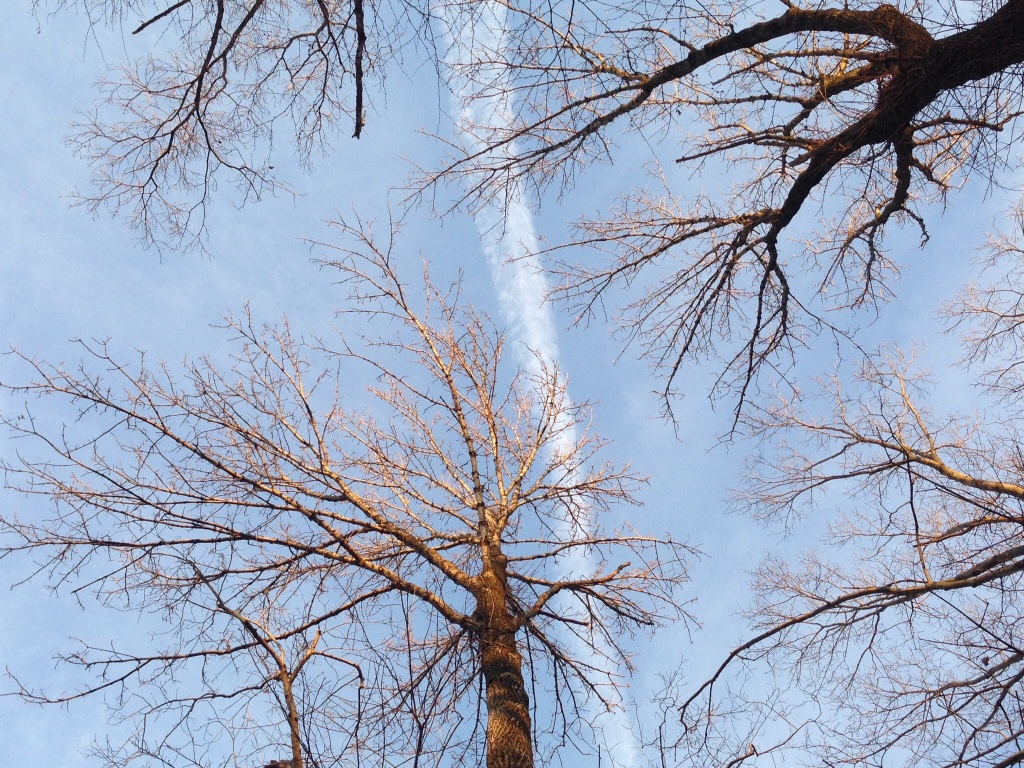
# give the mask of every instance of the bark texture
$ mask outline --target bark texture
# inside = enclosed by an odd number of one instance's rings
[[[532,751],[529,700],[525,687],[522,671],[522,659],[517,647],[514,631],[501,631],[485,632],[481,637],[481,658],[486,687],[486,699],[488,714],[487,741],[487,768],[532,768],[534,764]]]
[[[498,542],[491,542],[484,550],[484,566],[477,595],[477,619],[479,623],[480,660],[486,688],[487,722],[487,768],[532,768],[534,764],[529,698],[524,683],[522,660],[516,641],[518,622],[509,610],[508,601],[509,592],[504,558]]]

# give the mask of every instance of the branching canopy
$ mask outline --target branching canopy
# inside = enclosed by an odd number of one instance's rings
[[[1024,0],[928,1],[898,6],[868,2],[841,3],[608,3],[604,0],[364,6],[363,0],[184,0],[165,4],[77,0],[95,16],[128,17],[136,33],[166,42],[166,52],[131,62],[105,92],[107,106],[85,125],[77,141],[97,165],[99,184],[90,201],[122,208],[150,241],[170,232],[173,241],[202,231],[204,205],[219,179],[229,179],[252,198],[277,185],[266,154],[282,117],[293,121],[295,144],[306,157],[343,115],[361,132],[370,73],[380,76],[411,39],[451,38],[435,51],[481,105],[506,104],[507,124],[482,114],[480,126],[466,126],[480,142],[426,179],[457,179],[468,183],[470,199],[502,199],[511,180],[570,183],[591,162],[612,158],[615,141],[651,141],[662,167],[673,161],[703,176],[702,194],[685,198],[636,179],[612,212],[581,222],[574,245],[583,246],[583,261],[563,260],[559,293],[584,317],[617,286],[644,285],[629,301],[623,322],[667,373],[666,395],[687,359],[722,358],[724,387],[737,386],[741,405],[763,366],[784,368],[806,328],[846,330],[827,310],[861,307],[888,296],[890,275],[897,267],[882,240],[891,224],[911,223],[927,238],[922,204],[942,197],[975,170],[996,181],[1016,139],[1022,107]],[[483,38],[457,32],[483,13],[505,28]],[[730,185],[711,183],[724,174]]]
[[[1021,329],[1019,320],[1021,252],[1002,240],[998,255],[1013,262],[1005,271],[1010,281],[969,291],[951,310],[972,329],[969,346],[971,364],[991,363],[982,380],[987,412],[941,414],[925,405],[927,387],[911,360],[897,356],[869,362],[856,382],[829,382],[832,411],[815,419],[792,403],[749,414],[746,424],[775,443],[752,472],[739,497],[742,505],[759,517],[794,525],[805,515],[833,514],[826,543],[797,557],[769,559],[756,573],[755,636],[732,651],[711,678],[680,696],[672,713],[682,718],[676,746],[700,765],[756,765],[794,751],[818,765],[880,766],[885,765],[1007,767],[1024,763],[1024,458],[1020,420],[1023,389],[1018,376]]]
[[[95,676],[92,684],[63,696],[22,691],[35,700],[63,700],[105,691],[138,729],[127,743],[107,752],[112,765],[126,764],[141,753],[180,764],[214,764],[227,738],[236,752],[277,743],[292,750],[294,766],[340,764],[360,754],[384,761],[479,765],[482,758],[481,691],[486,676],[490,722],[496,718],[487,650],[500,642],[522,665],[537,727],[526,744],[554,730],[556,745],[585,729],[581,707],[610,705],[629,665],[619,635],[682,616],[678,594],[687,546],[601,525],[598,513],[633,501],[638,475],[601,459],[604,443],[590,432],[586,409],[569,402],[559,370],[547,366],[537,378],[515,370],[504,356],[504,338],[485,317],[459,304],[458,285],[444,292],[427,283],[425,303],[399,279],[391,252],[365,238],[361,253],[344,251],[328,264],[353,291],[343,328],[373,328],[362,343],[347,332],[333,341],[301,341],[286,327],[257,326],[246,314],[228,323],[236,354],[228,369],[200,358],[178,375],[168,368],[118,363],[103,345],[83,344],[87,361],[74,371],[25,358],[35,380],[7,390],[64,409],[66,429],[26,412],[4,418],[22,446],[21,459],[4,467],[8,486],[54,498],[53,515],[40,517],[37,505],[2,513],[6,553],[35,558],[39,577],[59,588],[92,592],[124,611],[159,611],[171,624],[155,650],[89,647],[67,658]],[[369,407],[347,405],[366,380]],[[276,716],[254,721],[262,702],[276,702]]]
[[[478,78],[479,98],[493,97],[496,88],[514,91],[515,117],[507,126],[486,126],[490,148],[454,162],[446,173],[467,176],[477,195],[488,195],[512,179],[571,182],[586,164],[615,157],[614,142],[650,141],[661,167],[673,161],[701,178],[699,194],[685,197],[633,179],[614,212],[579,224],[580,262],[563,261],[558,293],[585,317],[600,302],[621,303],[611,290],[637,284],[622,321],[667,373],[666,395],[685,361],[703,357],[721,358],[726,368],[721,384],[737,386],[741,405],[760,368],[784,366],[805,328],[835,325],[825,310],[869,305],[888,294],[888,275],[898,267],[882,244],[890,224],[910,222],[927,238],[921,203],[941,198],[974,170],[995,179],[1019,133],[1023,103],[1024,2],[954,4],[935,0],[897,6],[864,2],[799,4],[786,1],[778,3],[544,3],[543,8],[509,3],[506,35],[495,50],[479,51],[461,74]]]
[[[285,188],[275,173],[271,152],[282,131],[291,125],[288,141],[305,162],[328,144],[336,129],[347,121],[356,139],[362,134],[375,85],[379,85],[388,66],[399,59],[406,47],[430,40],[425,8],[400,1],[369,4],[359,0],[135,0],[35,0],[35,6],[81,7],[94,22],[126,26],[135,42],[145,44],[147,53],[122,64],[119,75],[101,84],[102,94],[95,111],[85,116],[73,141],[95,167],[96,188],[81,194],[92,210],[104,205],[124,213],[147,244],[191,244],[205,235],[207,202],[220,184],[235,186],[245,202]]]

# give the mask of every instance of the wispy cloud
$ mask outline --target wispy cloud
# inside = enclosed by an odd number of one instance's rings
[[[522,364],[532,373],[539,375],[544,368],[559,365],[558,330],[554,314],[546,300],[547,282],[538,257],[538,240],[531,211],[520,183],[513,179],[492,201],[478,206],[475,215],[483,250],[490,264],[493,283],[498,294],[500,311],[513,339],[519,342]],[[492,95],[482,97],[477,82],[500,84],[501,72],[482,69],[476,82],[456,77],[453,86],[458,127],[464,147],[471,153],[485,148],[486,137],[509,126],[512,118],[511,90],[491,87]],[[474,51],[502,51],[505,9],[495,1],[476,3],[472,12],[459,14],[459,10],[443,5],[439,9],[448,26],[449,48],[453,56],[473,56]],[[637,742],[626,711],[619,707],[610,712],[595,712],[595,728],[602,733],[613,764],[631,766],[639,763]],[[574,571],[591,572],[595,566],[581,554],[563,564],[568,576]],[[562,432],[562,444],[553,446],[554,450],[570,450],[579,436],[571,429]],[[586,657],[605,656],[603,648],[577,647],[575,651]],[[567,540],[574,533],[567,525],[561,533]],[[584,646],[583,640],[573,635],[575,644]],[[512,144],[506,151],[515,152]]]

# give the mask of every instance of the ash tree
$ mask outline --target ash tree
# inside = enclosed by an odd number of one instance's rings
[[[854,343],[848,313],[889,298],[900,262],[886,246],[886,235],[904,225],[926,240],[929,203],[944,202],[973,175],[999,185],[1016,161],[1024,87],[1024,0],[922,0],[914,3],[619,2],[498,2],[505,29],[444,53],[465,93],[508,112],[509,122],[465,126],[484,147],[425,174],[423,184],[468,183],[470,204],[508,198],[507,190],[571,185],[594,164],[617,159],[616,145],[648,143],[658,166],[609,210],[580,221],[573,241],[553,251],[560,295],[582,318],[625,293],[623,327],[665,374],[664,395],[675,393],[685,366],[709,357],[721,366],[720,386],[735,396],[737,426],[779,443],[744,498],[757,515],[785,517],[828,487],[859,490],[833,543],[800,563],[776,562],[763,568],[756,637],[735,650],[714,680],[668,704],[683,720],[678,742],[663,742],[699,764],[768,763],[791,748],[809,750],[817,764],[887,765],[902,758],[927,764],[1008,766],[1021,763],[1019,684],[1019,463],[1015,424],[1019,294],[1013,283],[964,301],[963,312],[983,322],[976,363],[997,352],[1008,357],[984,383],[1005,400],[976,422],[966,415],[932,415],[920,402],[913,372],[902,363],[868,358],[859,383],[835,382],[833,412],[814,418],[795,400],[775,408],[756,396],[763,380],[785,377],[805,341],[822,329]],[[300,148],[340,112],[318,99],[290,102],[296,86],[287,57],[258,41],[294,40],[288,52],[332,29],[359,40],[355,8],[328,2],[122,4],[82,0],[90,8],[136,12],[142,36],[164,28],[182,31],[170,79],[148,79],[149,59],[130,66],[79,144],[97,164],[100,182],[91,202],[122,207],[150,240],[193,232],[203,204],[225,172],[253,196],[273,181],[272,168],[231,154],[260,151],[278,117],[298,117]],[[269,635],[258,656],[266,669],[294,670],[313,646],[315,631],[283,652]],[[725,686],[732,669],[756,673],[771,693]],[[700,179],[700,192],[687,198],[674,191],[674,166]],[[315,83],[346,83],[343,67],[316,68]],[[467,2],[438,16],[472,19],[484,6]],[[541,611],[523,626],[523,639],[551,617]],[[226,597],[223,605],[249,620],[260,615]],[[312,11],[314,35],[288,25]],[[459,637],[478,637],[457,622],[439,623]],[[225,46],[252,34],[252,41],[221,58]],[[431,10],[404,5],[412,19],[427,20]],[[245,628],[240,619],[217,607],[218,620]],[[549,647],[555,670],[566,669],[562,651]],[[316,671],[317,650],[294,679]],[[420,734],[442,733],[414,716]],[[214,596],[209,584],[192,581],[197,594]],[[439,749],[473,740],[454,735]],[[395,655],[374,669],[396,670]]]
[[[978,389],[969,402],[953,408],[930,402],[932,383],[911,356],[895,351],[869,359],[854,380],[823,381],[822,393],[831,406],[816,412],[813,402],[788,402],[748,412],[746,426],[774,445],[755,464],[737,499],[740,506],[760,519],[795,528],[808,516],[828,520],[828,534],[819,546],[790,557],[771,557],[756,570],[752,637],[732,650],[704,684],[684,686],[667,703],[671,736],[665,746],[695,765],[774,765],[783,759],[830,766],[917,766],[1006,768],[1024,763],[1024,458],[1021,446],[1022,364],[1021,283],[1024,254],[1011,237],[997,242],[998,281],[968,289],[948,311],[967,330],[965,359],[978,375]]]
[[[509,183],[572,184],[588,165],[619,158],[618,145],[650,144],[656,168],[652,177],[639,172],[611,210],[581,220],[573,240],[554,250],[560,282],[557,292],[583,319],[607,303],[624,307],[620,322],[664,374],[666,396],[687,362],[709,358],[719,364],[721,393],[732,392],[738,413],[761,373],[784,374],[809,334],[826,329],[844,337],[849,327],[843,313],[887,298],[900,262],[885,248],[885,232],[906,224],[927,240],[927,203],[942,200],[973,173],[997,184],[1013,166],[1021,129],[1024,4],[1021,0],[879,4],[871,2],[644,3],[567,2],[507,4],[506,34],[493,49],[476,42],[464,52],[463,78],[476,78],[480,100],[510,91],[515,113],[507,125],[477,125],[490,147],[453,162],[437,176],[465,177],[481,197]],[[674,165],[697,182],[680,195]]]
[[[974,173],[998,184],[1013,161],[1021,111],[1024,10],[1021,0],[932,0],[894,5],[865,2],[606,3],[601,0],[443,4],[339,2],[335,0],[185,0],[170,3],[61,0],[54,7],[83,7],[92,18],[119,23],[161,52],[137,57],[104,87],[98,108],[76,134],[78,146],[95,165],[98,185],[83,194],[88,204],[122,209],[147,241],[175,244],[203,236],[205,204],[220,184],[236,185],[248,200],[284,185],[274,171],[274,145],[296,148],[309,161],[344,119],[360,136],[369,102],[388,70],[425,56],[486,107],[484,124],[463,126],[475,136],[469,156],[457,147],[449,165],[424,174],[423,184],[453,179],[476,202],[506,199],[517,184],[571,184],[590,165],[616,157],[615,145],[649,143],[660,168],[678,165],[701,179],[700,192],[682,197],[660,173],[638,180],[609,211],[581,221],[571,250],[553,268],[562,277],[558,292],[582,317],[631,286],[621,322],[665,373],[667,395],[688,360],[718,359],[724,389],[737,388],[741,404],[762,370],[785,371],[808,331],[848,332],[843,312],[887,299],[899,263],[885,247],[885,232],[906,224],[926,238],[927,203],[941,200]],[[484,18],[504,24],[498,35],[459,34]],[[500,104],[507,124],[493,121],[493,105]]]
[[[63,657],[83,670],[83,686],[59,695],[26,682],[21,691],[29,700],[59,702],[100,695],[129,729],[127,738],[97,747],[107,765],[250,766],[275,756],[295,767],[361,764],[529,766],[567,742],[588,751],[592,716],[617,701],[630,662],[619,637],[683,617],[680,595],[689,548],[677,542],[601,525],[612,507],[635,504],[636,473],[601,458],[605,443],[591,432],[586,408],[570,403],[560,371],[540,362],[528,373],[508,361],[504,337],[487,318],[461,303],[458,285],[411,290],[400,278],[390,244],[380,249],[368,235],[324,265],[352,292],[337,336],[303,341],[286,326],[259,326],[246,313],[227,324],[235,353],[227,368],[201,357],[179,370],[118,362],[105,345],[85,343],[80,368],[66,368],[24,357],[30,383],[3,384],[9,395],[27,401],[24,412],[3,415],[21,457],[3,467],[8,486],[53,500],[48,515],[27,500],[22,514],[9,501],[2,514],[4,555],[30,559],[35,578],[63,593],[88,594],[124,612],[154,612],[165,619],[151,646],[87,644]],[[349,406],[361,381],[366,396]],[[372,329],[361,340],[350,329]]]
[[[292,190],[275,170],[274,143],[287,145],[306,166],[322,153],[339,129],[360,138],[390,66],[401,67],[404,57],[417,49],[432,50],[427,4],[324,0],[32,0],[36,13],[80,11],[96,26],[107,26],[123,32],[129,57],[99,84],[95,107],[83,113],[72,136],[73,146],[95,166],[95,188],[81,192],[78,200],[94,211],[105,206],[124,215],[145,244],[168,248],[201,244],[206,233],[206,208],[219,186],[234,187],[241,203]]]

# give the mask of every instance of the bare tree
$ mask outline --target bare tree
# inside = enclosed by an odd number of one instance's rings
[[[753,413],[746,420],[761,436],[774,438],[777,452],[767,452],[741,493],[740,503],[759,516],[796,525],[801,516],[842,513],[831,521],[827,545],[792,558],[771,558],[756,572],[755,636],[735,649],[705,683],[682,698],[678,711],[684,728],[677,745],[703,764],[772,764],[782,751],[809,752],[811,765],[1013,766],[1024,763],[1024,458],[1021,446],[1020,319],[1022,251],[1005,237],[996,247],[1003,278],[987,288],[972,288],[950,309],[956,319],[969,323],[968,360],[973,366],[987,360],[976,405],[989,407],[973,414],[944,413],[925,406],[927,384],[907,357],[878,358],[863,369],[858,382],[829,383],[834,408],[823,418],[812,418],[792,403]]]
[[[673,374],[692,355],[723,354],[742,384],[786,346],[799,324],[820,321],[814,300],[827,290],[829,306],[860,306],[886,295],[886,275],[895,268],[881,237],[891,223],[911,222],[926,236],[920,203],[942,197],[975,169],[994,179],[1018,133],[1024,13],[1020,0],[963,3],[929,0],[897,6],[864,2],[794,4],[738,3],[497,2],[487,11],[507,28],[489,40],[457,35],[462,18],[479,15],[487,2],[447,3],[439,16],[454,22],[456,53],[444,54],[483,101],[499,96],[513,111],[509,124],[476,126],[486,150],[457,162],[440,176],[469,174],[478,194],[488,195],[512,178],[571,180],[583,165],[610,156],[617,122],[649,138],[668,137],[674,160],[698,171],[728,162],[732,189],[712,190],[692,201],[647,186],[627,195],[608,219],[583,222],[578,244],[609,249],[610,262],[565,265],[564,296],[585,311],[611,287],[657,271],[647,290],[631,306],[631,326]],[[368,7],[360,0],[204,1],[120,3],[113,0],[55,0],[57,7],[81,5],[94,17],[117,21],[127,16],[136,35],[161,35],[167,55],[128,63],[120,80],[106,84],[103,109],[79,135],[80,147],[98,163],[100,185],[91,200],[125,207],[148,238],[166,227],[179,236],[202,225],[202,206],[218,177],[226,176],[250,198],[276,185],[269,160],[258,160],[281,117],[293,120],[295,143],[306,157],[335,122],[347,114],[361,133],[370,70],[380,75],[410,41],[432,39],[431,7],[407,3]],[[794,255],[819,278],[801,294],[783,238],[800,212],[824,205],[829,217]],[[718,332],[729,323],[738,324],[739,348],[718,352]]]
[[[305,163],[323,149],[342,121],[351,121],[353,138],[362,134],[374,86],[380,84],[389,64],[401,57],[405,49],[430,41],[426,7],[404,2],[366,3],[362,0],[176,0],[32,0],[36,10],[81,8],[93,23],[126,28],[146,46],[143,54],[122,64],[118,76],[101,83],[101,96],[94,111],[86,115],[73,139],[76,147],[95,164],[96,189],[82,193],[83,202],[94,210],[103,205],[124,213],[146,243],[195,244],[205,234],[207,201],[219,184],[235,186],[244,202],[287,188],[275,173],[272,150],[282,131],[292,130],[288,143]]]
[[[462,77],[476,78],[479,99],[511,90],[515,114],[507,125],[478,125],[488,147],[468,158],[456,158],[443,175],[467,175],[480,196],[515,179],[570,184],[584,165],[614,157],[615,143],[651,142],[659,171],[673,161],[702,177],[700,194],[681,199],[658,175],[623,196],[615,211],[581,222],[573,246],[582,246],[582,264],[564,256],[558,293],[584,317],[605,301],[620,304],[611,289],[633,286],[622,322],[667,374],[666,395],[687,359],[720,357],[724,372],[720,385],[738,388],[740,405],[761,368],[784,368],[806,329],[843,328],[828,311],[870,306],[888,295],[890,275],[899,267],[882,244],[890,224],[910,223],[927,239],[921,204],[944,197],[974,171],[996,180],[1021,132],[1024,5],[1021,1],[957,3],[933,0],[892,5],[869,2],[759,3],[613,3],[568,1],[537,8],[528,3],[507,3],[506,34],[492,50],[476,42],[464,51]],[[802,242],[787,246],[787,233]]]
[[[25,358],[35,382],[6,388],[10,393],[40,399],[45,410],[4,417],[23,446],[19,462],[4,466],[9,486],[54,499],[53,516],[4,511],[5,553],[34,558],[38,576],[57,588],[91,592],[124,611],[161,611],[171,626],[155,651],[88,646],[65,658],[96,676],[95,683],[59,697],[24,690],[25,695],[51,702],[106,692],[117,712],[138,726],[128,740],[105,751],[110,764],[247,765],[270,743],[280,743],[293,768],[347,764],[372,755],[376,764],[478,765],[500,768],[534,765],[534,752],[588,735],[584,708],[609,706],[630,664],[618,636],[682,616],[678,593],[689,548],[676,542],[603,527],[598,519],[614,505],[633,504],[638,475],[600,459],[603,442],[589,431],[586,408],[570,404],[559,370],[547,365],[537,377],[516,370],[503,358],[504,339],[486,317],[459,305],[459,287],[427,288],[422,302],[399,279],[390,245],[380,250],[368,236],[327,263],[353,292],[342,327],[375,329],[362,343],[347,332],[334,341],[301,341],[285,327],[259,327],[246,314],[227,326],[236,342],[233,364],[224,371],[205,359],[188,364],[184,372],[117,363],[104,345],[83,344],[88,360],[74,371]],[[371,383],[360,403],[353,382],[367,373]]]
[[[426,179],[468,179],[472,198],[508,197],[509,181],[571,182],[584,166],[613,156],[614,143],[638,133],[676,163],[706,176],[699,196],[684,200],[656,180],[640,183],[605,215],[582,221],[572,245],[585,247],[583,264],[566,255],[554,268],[562,277],[558,292],[584,318],[617,287],[644,283],[627,303],[622,322],[666,373],[665,394],[671,393],[682,365],[691,358],[721,358],[723,388],[738,388],[740,409],[763,366],[784,371],[807,330],[847,331],[834,311],[870,306],[889,295],[891,274],[899,268],[882,242],[891,224],[911,224],[927,239],[923,204],[943,198],[975,170],[993,181],[1011,159],[1021,116],[1022,0],[923,0],[898,6],[868,2],[812,3],[726,3],[484,2],[364,7],[362,0],[143,3],[79,0],[97,14],[138,16],[137,34],[173,33],[166,58],[137,61],[106,89],[105,108],[79,134],[80,147],[97,162],[99,185],[90,202],[125,207],[149,240],[168,230],[178,238],[203,227],[202,210],[217,177],[227,175],[251,198],[276,185],[269,160],[257,160],[280,117],[293,118],[296,143],[306,157],[340,115],[352,115],[359,135],[369,62],[380,75],[403,46],[443,24],[456,50],[439,51],[476,98],[509,111],[507,124],[495,123],[489,109],[481,125],[468,127],[480,142]],[[488,38],[458,33],[484,12],[504,29]],[[821,221],[803,228],[801,215]],[[787,234],[805,241],[790,247]]]

